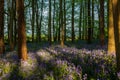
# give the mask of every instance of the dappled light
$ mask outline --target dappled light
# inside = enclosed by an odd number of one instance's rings
[[[17,62],[17,52],[15,51],[6,53],[6,55],[5,56],[1,58],[0,64],[2,64],[0,68],[1,72],[0,73],[1,79],[6,79],[8,78],[17,80],[18,79],[26,79],[30,80],[34,79],[38,80],[40,79],[44,80],[48,79],[50,80],[55,79],[55,80],[59,79],[70,80],[77,80],[84,79],[82,80],[91,79],[95,79],[93,78],[102,79],[116,79],[116,74],[115,76],[116,68],[116,64],[115,57],[116,56],[107,54],[107,51],[103,49],[98,48],[98,49],[89,50],[88,48],[82,48],[82,45],[80,50],[75,47],[69,46],[69,47],[67,46],[63,48],[59,45],[56,45],[58,44],[47,47],[37,49],[39,50],[29,51],[28,54],[28,60],[26,61],[19,61],[21,62],[20,64],[18,60]],[[46,43],[42,44],[45,45]],[[93,46],[94,48],[96,47],[94,46]],[[36,46],[38,46],[37,44]],[[31,46],[32,48],[32,45]]]
[[[0,0],[0,80],[119,80],[120,78],[120,0]]]

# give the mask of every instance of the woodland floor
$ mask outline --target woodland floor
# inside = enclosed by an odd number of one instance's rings
[[[99,45],[95,44],[93,44],[89,45],[84,42],[76,42],[73,44],[69,42],[66,42],[65,47],[63,48],[58,44],[57,43],[53,43],[53,45],[49,46],[49,44],[44,42],[45,43],[29,43],[27,44],[28,48],[28,60],[27,62],[21,61],[22,66],[21,64],[20,66],[20,62],[19,62],[16,50],[11,52],[7,52],[3,55],[1,55],[0,62],[0,80],[118,80],[116,74],[116,67],[115,56],[113,55],[108,55],[107,52],[107,46],[100,47]]]

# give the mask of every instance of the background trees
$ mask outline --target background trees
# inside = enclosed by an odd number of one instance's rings
[[[70,0],[63,0],[62,3],[62,7],[63,11],[62,12],[64,28],[64,40],[71,41],[78,40],[79,37],[79,40],[85,39],[87,42],[91,42],[91,40],[95,39],[99,39],[99,36],[104,34],[105,33],[104,38],[108,36],[107,31],[107,22],[106,24],[107,18],[107,11],[106,13],[107,7],[107,1],[100,1],[99,3],[99,0],[79,0],[81,1],[74,0],[68,1]],[[50,38],[51,42],[55,41],[58,39],[59,42],[60,40],[60,35],[61,37],[60,31],[61,33],[60,22],[61,15],[60,10],[60,1],[53,1],[45,0],[47,1],[40,0],[34,1],[36,0],[30,0],[32,1],[25,0],[25,15],[26,25],[27,41],[33,41],[31,42],[42,41],[46,41]],[[7,25],[5,25],[6,30],[5,31],[5,36],[6,40],[8,40],[11,46],[12,49],[12,45],[14,45],[13,40],[15,40],[17,39],[14,39],[16,35],[16,31],[15,33],[17,26],[14,24],[16,23],[15,16],[15,1],[11,1],[9,5],[11,6],[7,6],[7,3],[9,3],[9,0],[5,2],[5,11],[6,15],[5,18],[5,23],[8,24],[8,28],[7,30]],[[104,43],[104,41],[103,41],[99,43]],[[14,8],[12,11],[11,8]],[[48,36],[52,35],[49,38]],[[101,2],[101,6],[100,8],[100,4]],[[103,27],[102,26],[103,23],[104,24]],[[9,27],[12,26],[13,24],[13,27]],[[99,23],[100,24],[100,28],[99,25]],[[105,13],[104,11],[105,8]],[[102,20],[102,25],[101,23]],[[51,30],[50,28],[51,25]],[[10,38],[11,37],[12,37],[14,38]],[[104,23],[103,21],[104,19]],[[11,40],[9,39],[13,39]],[[10,23],[12,24],[9,24]],[[104,31],[105,29],[105,32]]]

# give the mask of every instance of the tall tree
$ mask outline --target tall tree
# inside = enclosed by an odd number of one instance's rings
[[[66,0],[64,0],[64,41],[66,41]]]
[[[82,8],[83,10],[82,5],[82,0],[80,2],[80,6],[79,10],[80,8],[79,13],[79,41],[82,37],[81,35],[82,31]]]
[[[14,44],[12,43],[14,43],[13,38],[13,33],[14,19],[14,1],[12,1],[14,0],[10,1],[9,6],[9,11],[10,17],[9,15],[9,20],[8,25],[9,23],[8,28],[8,32],[9,36],[8,34],[9,39],[8,37],[9,41],[8,39],[9,43],[11,52],[14,48]]]
[[[39,11],[38,4],[38,0],[35,0],[36,8],[35,7],[36,11],[36,33],[37,31],[36,36],[36,42],[38,42],[39,44],[40,40],[40,32],[39,19]]]
[[[108,23],[108,52],[111,53],[115,53],[115,41],[114,38],[115,40],[114,35],[114,29],[113,18],[113,14],[112,9],[113,11],[112,6],[112,0],[109,0],[109,6],[108,15],[109,13],[108,18],[109,18]]]
[[[53,39],[55,42],[55,0],[54,0],[53,7]]]
[[[90,12],[91,14],[90,6],[91,2],[90,4],[90,0],[88,0],[88,43],[91,43],[91,38],[92,40],[91,33],[91,15]]]
[[[72,0],[72,41],[73,43],[75,38],[74,25],[74,0]]]
[[[24,12],[24,0],[17,0],[17,6],[16,4],[17,8],[17,12],[18,18],[17,17],[18,21],[18,54],[20,59],[25,61],[26,59],[27,61],[27,51],[26,40],[26,36],[25,25]]]
[[[82,24],[83,25],[82,30],[83,28],[82,35],[82,39],[85,39],[85,7],[83,7],[82,18],[83,19]],[[83,6],[85,6],[85,1],[83,1]]]
[[[94,28],[94,9],[95,5],[94,7],[95,0],[92,0],[92,21],[91,32],[91,36],[93,40]]]
[[[4,0],[0,0],[0,53],[1,55],[4,51]]]
[[[16,15],[16,0],[14,2],[14,12],[13,10],[14,16],[14,46],[16,46],[17,42],[17,24],[16,20],[17,22]]]
[[[43,16],[43,12],[44,0],[42,0],[41,9],[40,21],[40,25],[39,30],[40,32],[39,37],[40,42],[41,40],[41,32],[42,22]]]
[[[50,45],[51,43],[51,0],[49,0],[49,14],[48,27],[48,39]]]
[[[58,22],[59,20],[58,25],[59,23],[58,32],[58,41],[60,41],[60,35],[61,37],[60,30],[60,26],[61,28],[60,22],[61,24],[60,20],[61,22],[60,18],[61,20],[60,14],[61,16],[60,11],[60,9],[59,9],[58,13],[59,17],[59,18]],[[59,1],[59,8],[60,8],[60,4],[61,5]]]
[[[104,31],[104,25],[105,27],[104,20],[104,0],[100,0],[100,43],[102,47],[105,43],[105,39],[104,36],[105,38]]]
[[[32,26],[32,42],[34,42],[34,29],[35,17],[35,0],[32,0],[32,24],[31,22]]]
[[[61,0],[60,1],[60,21],[61,33],[61,46],[64,47],[64,30],[63,17],[63,10],[62,5],[63,1]]]
[[[113,6],[113,16],[114,26],[115,40],[116,56],[117,64],[117,72],[120,72],[120,0],[112,0]]]

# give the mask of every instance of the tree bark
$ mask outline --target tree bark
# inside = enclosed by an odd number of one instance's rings
[[[72,41],[73,43],[75,38],[74,25],[74,0],[72,0]]]
[[[66,0],[64,0],[64,41],[66,41]]]
[[[63,19],[63,15],[62,4],[62,0],[60,0],[60,21],[61,33],[61,46],[64,47],[64,28]]]
[[[104,29],[104,25],[105,27],[104,22],[104,0],[100,0],[100,42],[101,46],[104,46],[105,42],[105,38],[103,37],[105,37],[104,32],[105,34]]]
[[[4,52],[4,0],[0,0],[0,54],[3,54]]]
[[[48,27],[48,39],[50,46],[51,44],[51,0],[49,0],[49,14]]]
[[[35,21],[34,23],[35,19],[35,0],[32,0],[32,42],[34,42],[34,25]]]
[[[18,21],[18,54],[20,59],[26,61],[27,59],[27,51],[26,40],[26,36],[25,25],[24,12],[24,0],[17,0],[17,7]]]
[[[88,41],[87,41],[89,45],[91,42],[91,37],[92,39],[91,33],[92,35],[91,28],[91,16],[90,12],[91,14],[90,5],[90,0],[88,0]]]
[[[83,12],[82,5],[82,1],[80,1],[80,6],[79,10],[80,8],[79,13],[79,40],[83,39],[82,38],[81,33],[82,35],[82,10]]]
[[[114,26],[115,40],[116,56],[117,66],[117,72],[120,72],[120,0],[112,0],[113,4],[113,16]]]
[[[112,0],[109,0],[109,4],[108,8],[109,6],[108,15],[109,13],[108,18],[109,18],[108,23],[108,53],[113,54],[115,53],[115,43],[114,32],[114,28],[113,17],[113,13],[112,4]]]

